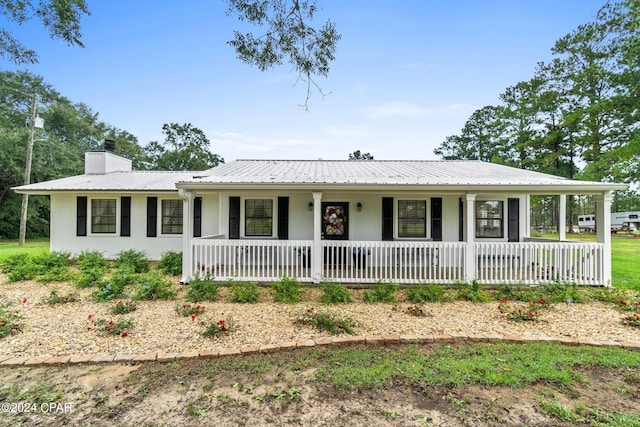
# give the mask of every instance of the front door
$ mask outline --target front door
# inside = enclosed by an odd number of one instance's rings
[[[348,240],[348,202],[322,202],[321,234],[323,240]],[[334,247],[324,247],[324,264],[327,266],[338,267],[347,265],[347,253],[346,248]]]

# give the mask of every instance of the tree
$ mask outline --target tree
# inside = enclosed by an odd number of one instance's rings
[[[328,20],[319,28],[314,28],[311,24],[318,10],[315,0],[227,0],[229,5],[228,14],[237,16],[240,21],[244,21],[264,29],[263,34],[257,36],[250,32],[234,31],[234,39],[228,42],[235,50],[239,59],[249,65],[257,66],[259,70],[264,71],[287,62],[298,72],[299,80],[306,83],[307,90],[304,106],[307,110],[313,86],[324,96],[323,92],[314,79],[315,75],[328,76],[330,62],[334,60],[336,46],[341,37],[336,31],[334,23]]]
[[[53,39],[60,39],[64,41],[70,46],[84,47],[81,41],[81,32],[80,21],[83,15],[91,15],[84,0],[40,0],[36,6],[29,0],[3,0],[0,4],[0,14],[4,15],[8,21],[19,25],[36,17],[40,20]],[[38,62],[37,52],[26,47],[6,28],[0,28],[0,56],[7,60],[18,64]]]
[[[349,160],[374,160],[374,156],[369,153],[361,153],[361,150],[357,150],[352,153],[349,153],[348,161]]]
[[[193,126],[189,123],[180,125],[176,123],[163,124],[162,131],[166,139],[161,143],[154,141],[150,142],[145,148],[148,158],[148,169],[155,170],[184,171],[199,171],[214,167],[221,163],[224,163],[224,159],[210,151],[210,142],[203,131]]]

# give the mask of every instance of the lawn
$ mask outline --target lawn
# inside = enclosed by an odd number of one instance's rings
[[[49,252],[50,244],[48,239],[39,239],[37,240],[28,240],[23,247],[19,247],[18,241],[14,240],[0,240],[0,263],[10,256],[22,253],[27,253],[33,255]]]

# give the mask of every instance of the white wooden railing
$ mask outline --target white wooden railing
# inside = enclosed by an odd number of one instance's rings
[[[237,240],[193,238],[191,242],[190,277],[208,274],[218,280],[234,278],[252,281],[273,281],[285,276],[295,278],[302,282],[309,282],[319,278],[344,283],[372,283],[391,280],[395,283],[430,283],[453,284],[475,280],[482,284],[532,284],[555,281],[585,285],[604,285],[603,265],[604,245],[596,243],[541,242],[494,243],[381,241],[320,241],[321,265],[312,266],[313,259],[311,255],[313,244],[311,240]]]

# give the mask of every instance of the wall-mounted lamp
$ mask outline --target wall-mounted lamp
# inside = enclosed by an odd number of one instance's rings
[[[314,211],[313,210],[314,205],[313,202],[309,202],[308,206],[308,210],[310,211]]]
[[[358,212],[361,212],[363,207],[362,203],[358,202],[357,204],[357,208]]]

